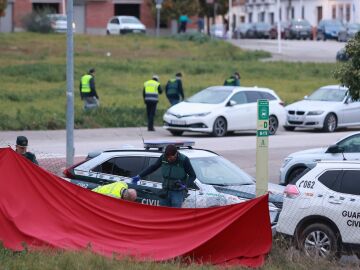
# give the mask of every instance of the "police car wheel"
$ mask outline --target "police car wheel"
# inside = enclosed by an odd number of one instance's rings
[[[299,234],[298,241],[298,245],[300,249],[307,255],[311,257],[320,257],[324,258],[329,259],[336,257],[338,257],[338,246],[337,237],[333,230],[328,226],[324,224],[320,223],[317,223],[306,226]]]

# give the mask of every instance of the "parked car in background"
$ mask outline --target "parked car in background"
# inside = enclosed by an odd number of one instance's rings
[[[339,50],[336,55],[336,60],[339,61],[348,61],[349,59],[349,57],[347,53],[346,52],[345,48],[343,48]]]
[[[47,17],[49,18],[51,27],[52,28],[54,32],[61,33],[65,33],[67,30],[67,16],[63,14],[48,14]],[[75,23],[72,24],[73,28],[73,31],[75,31]]]
[[[347,37],[347,39],[354,38],[357,33],[360,32],[360,24],[358,23],[350,23],[346,25]]]
[[[256,22],[258,23],[254,23],[252,27],[253,35],[252,37],[255,38],[263,38],[267,39],[270,38],[270,34],[271,26],[269,23],[261,22]]]
[[[130,188],[136,189],[137,193],[137,202],[152,205],[159,205],[162,192],[163,177],[160,169],[140,180],[137,185],[132,183],[131,177],[138,174],[145,168],[155,163],[163,152],[167,145],[174,144],[179,148],[179,152],[188,157],[196,175],[195,183],[187,185],[188,193],[183,203],[182,207],[187,208],[203,208],[233,204],[242,202],[255,197],[255,184],[254,179],[245,172],[225,158],[211,151],[193,148],[195,142],[187,141],[144,141],[144,148],[138,149],[128,147],[125,149],[118,149],[89,153],[88,158],[82,162],[65,170],[64,174],[68,181],[88,189],[92,189],[98,186],[120,181],[126,182]],[[269,183],[269,207],[271,223],[273,228],[276,224],[282,205],[284,187],[273,183]]]
[[[293,185],[288,185],[284,192],[285,197],[282,211],[281,211],[277,227],[277,232],[291,236],[299,249],[312,258],[319,257],[330,259],[338,258],[343,254],[356,254],[360,260],[360,211],[360,163],[352,161],[326,161],[317,163],[316,167],[305,174]]]
[[[353,101],[349,95],[348,88],[338,85],[330,85],[319,88],[309,96],[305,96],[304,100],[296,102],[285,107],[287,114],[286,125],[283,127],[290,132],[296,128],[310,128],[321,129],[325,132],[332,132],[341,127],[347,127],[360,125],[360,101]]]
[[[280,169],[280,183],[285,184],[294,183],[298,178],[305,170],[314,168],[319,161],[324,160],[360,160],[360,132],[357,132],[350,135],[345,136],[333,144],[327,147],[317,148],[296,152],[291,154],[285,158]]]
[[[317,30],[317,40],[321,40],[334,39],[340,41],[346,41],[347,39],[347,34],[345,26],[344,26],[340,20],[334,19],[330,19],[332,20],[321,20],[318,25]]]
[[[225,25],[223,24],[214,24],[210,26],[210,36],[214,38],[218,38],[222,39],[226,38],[226,32]]]
[[[252,25],[251,23],[240,23],[240,25],[236,28],[234,32],[234,36],[236,39],[243,38],[248,38],[249,35],[248,34],[249,29],[253,26]]]
[[[111,18],[110,19],[107,24],[107,34],[110,35],[119,35],[132,33],[139,34],[144,34],[146,33],[146,29],[145,25],[140,22],[136,17],[132,16],[115,16]]]
[[[250,130],[255,131],[257,122],[257,99],[269,99],[269,135],[275,135],[279,125],[285,124],[285,111],[283,103],[276,93],[272,90],[267,88],[249,87],[214,86],[205,89],[197,93],[184,101],[177,104],[169,108],[165,113],[163,117],[164,123],[163,127],[175,136],[180,136],[186,131],[207,133],[217,137],[225,136],[229,132]]]
[[[295,20],[291,20],[286,26],[284,30],[284,38],[287,39],[311,39],[313,38],[312,33],[312,27],[310,23],[307,20],[303,19],[297,19]]]

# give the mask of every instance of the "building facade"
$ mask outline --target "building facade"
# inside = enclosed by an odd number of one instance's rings
[[[155,24],[150,4],[151,0],[74,0],[74,20],[77,33],[100,34],[106,34],[106,26],[110,17],[117,15],[129,15],[137,17],[149,28],[153,28]],[[7,8],[5,12],[5,16],[0,18],[0,32],[5,32],[20,31],[23,29],[22,22],[22,18],[34,10],[49,8],[55,13],[66,13],[66,0],[9,0]]]

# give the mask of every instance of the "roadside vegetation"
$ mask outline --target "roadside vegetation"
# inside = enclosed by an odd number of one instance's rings
[[[179,260],[159,263],[155,262],[137,262],[131,259],[124,259],[120,260],[113,258],[109,258],[94,254],[90,250],[80,251],[69,251],[53,250],[31,251],[13,252],[0,246],[0,269],[23,270],[35,270],[40,269],[44,270],[65,269],[88,270],[96,270],[100,269],[105,270],[131,269],[133,270],[140,269],[173,270],[178,269],[201,270],[212,270],[223,269],[218,267],[208,265],[188,264],[183,263]],[[308,269],[325,270],[356,269],[360,269],[359,265],[347,263],[343,264],[305,257],[301,255],[298,251],[288,246],[280,245],[277,243],[273,248],[270,254],[266,259],[265,265],[257,269],[264,270],[304,270]],[[229,269],[250,269],[245,267],[230,267]]]
[[[74,82],[75,100],[75,128],[146,126],[145,108],[142,98],[143,82],[151,78],[152,74],[158,74],[164,89],[166,81],[179,71],[183,72],[183,83],[187,97],[204,88],[214,85],[222,85],[223,81],[235,71],[241,72],[241,85],[248,86],[268,87],[275,90],[287,104],[301,98],[320,86],[335,83],[332,74],[336,64],[295,63],[275,62],[260,62],[261,58],[270,57],[268,53],[259,51],[247,52],[221,41],[211,40],[205,37],[186,36],[165,38],[156,38],[144,36],[97,36],[75,35],[74,42],[75,50],[74,54],[75,70]],[[54,34],[16,33],[8,34],[0,33],[0,107],[0,130],[41,129],[65,129],[66,113],[66,35]],[[80,78],[91,67],[96,68],[96,84],[101,106],[97,111],[83,113],[78,87]],[[156,121],[159,126],[162,122],[162,115],[169,106],[164,94],[160,99]]]

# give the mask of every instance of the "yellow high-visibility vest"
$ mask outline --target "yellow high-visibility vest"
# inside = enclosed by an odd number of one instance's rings
[[[102,186],[98,186],[97,188],[93,189],[93,191],[101,194],[110,196],[116,198],[122,198],[123,194],[124,191],[128,189],[128,187],[127,183],[119,181],[120,182],[117,182],[109,184]]]
[[[81,82],[81,92],[84,93],[90,93],[91,91],[90,84],[90,80],[92,77],[92,75],[87,74],[83,76],[82,75]]]
[[[145,100],[158,101],[158,88],[160,84],[160,83],[155,80],[151,79],[153,80],[149,80],[144,83],[145,95]]]

